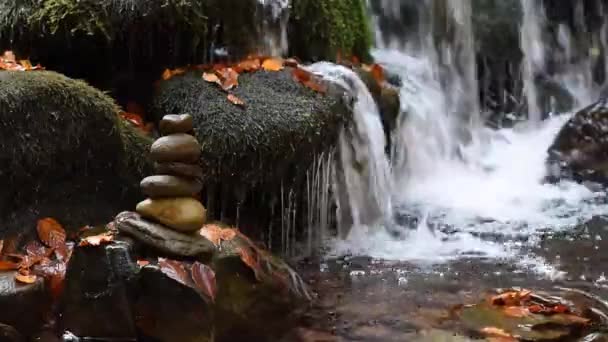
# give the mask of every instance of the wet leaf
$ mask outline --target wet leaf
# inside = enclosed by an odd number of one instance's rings
[[[356,56],[351,56],[351,62],[352,64],[357,66],[361,63],[359,58]]]
[[[504,306],[516,306],[521,305],[523,301],[529,300],[532,292],[528,290],[522,290],[520,291],[508,291],[498,295],[491,297],[490,301],[493,305]]]
[[[260,270],[260,265],[258,255],[256,251],[254,249],[246,247],[242,247],[244,248],[240,248],[239,252],[241,257],[241,260],[257,274]]]
[[[137,265],[140,267],[144,267],[150,264],[150,262],[146,260],[137,260]]]
[[[267,71],[279,71],[283,70],[284,66],[283,65],[283,60],[279,58],[270,58],[263,61],[262,68]]]
[[[15,275],[15,279],[19,282],[27,284],[31,284],[35,282],[37,279],[37,277],[28,273],[26,274],[16,273]]]
[[[199,234],[207,239],[212,242],[215,246],[219,246],[222,241],[229,241],[235,238],[237,234],[236,230],[228,228],[223,228],[216,224],[205,224],[199,232]]]
[[[144,122],[141,116],[137,114],[125,112],[123,112],[119,114],[123,119],[129,122],[135,126],[139,128],[143,128],[144,126]]]
[[[98,246],[112,242],[114,239],[114,235],[110,232],[106,232],[98,235],[90,236],[89,236],[81,240],[79,244],[80,247],[87,246]]]
[[[310,80],[312,76],[313,75],[309,72],[301,68],[295,68],[292,72],[292,77],[298,82],[304,83],[305,82]]]
[[[199,262],[195,262],[191,268],[191,272],[192,278],[197,289],[214,302],[215,300],[217,289],[215,272],[208,266]]]
[[[244,101],[239,98],[235,95],[231,94],[228,94],[227,97],[228,101],[232,102],[231,103],[240,107],[245,107],[245,105]]]
[[[49,248],[48,248],[37,241],[30,241],[30,242],[26,244],[25,249],[27,255],[30,256],[43,256],[47,257],[51,255],[53,249]]]
[[[19,264],[14,262],[6,261],[0,261],[0,271],[15,270],[16,270],[19,268]]]
[[[293,58],[289,58],[289,59],[284,60],[284,66],[291,67],[298,67],[300,63],[299,62],[297,59]]]
[[[234,87],[238,86],[238,74],[234,69],[230,68],[226,68],[218,70],[217,69],[216,73],[219,78],[221,82],[221,86],[223,90],[227,91],[234,88]]]
[[[301,83],[305,86],[317,92],[322,93],[326,93],[328,87],[323,83],[322,83],[313,75],[309,72],[301,68],[297,68],[292,71],[292,75],[295,80]]]
[[[55,249],[55,255],[58,260],[67,263],[71,258],[73,251],[74,245],[73,243],[69,243]]]
[[[376,81],[379,85],[380,84],[384,83],[385,79],[385,74],[384,70],[381,65],[375,64],[371,66],[371,72],[373,77]]]
[[[514,341],[517,341],[516,340],[513,336],[502,329],[501,329],[494,327],[486,327],[480,330],[480,332],[489,337],[490,337],[510,338]]]
[[[49,247],[54,248],[58,247],[65,244],[66,238],[66,233],[62,226],[53,218],[45,218],[38,221],[37,228],[38,235],[40,239],[43,243]]]
[[[178,75],[184,74],[187,70],[185,67],[181,67],[183,68],[171,69],[165,69],[161,77],[164,81],[168,80]]]
[[[204,74],[203,72],[202,78],[207,82],[211,83],[215,83],[221,86],[221,83],[219,78],[215,73],[211,73],[205,72]]]
[[[511,317],[515,317],[519,318],[524,317],[530,315],[530,311],[526,308],[521,306],[508,306],[510,307],[505,307],[503,310],[506,315]]]
[[[194,287],[190,276],[183,263],[178,261],[162,258],[158,258],[158,264],[162,273],[163,273],[170,278],[182,284],[190,287]]]
[[[242,61],[235,66],[235,71],[240,73],[241,72],[253,72],[259,70],[262,66],[259,58],[253,58],[253,59],[249,59]]]

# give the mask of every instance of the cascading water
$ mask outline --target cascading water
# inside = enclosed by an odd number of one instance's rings
[[[287,25],[289,18],[289,9],[291,1],[289,0],[258,0],[262,8],[261,28],[263,40],[263,50],[259,52],[272,56],[284,56],[287,52],[288,48],[287,29]]]
[[[373,54],[377,61],[391,72],[399,75],[402,82],[401,93],[402,111],[397,128],[393,133],[392,175],[395,186],[389,194],[397,208],[397,216],[417,217],[417,229],[398,239],[383,231],[366,227],[353,229],[348,239],[336,242],[334,251],[339,254],[347,253],[362,254],[380,258],[440,260],[469,254],[494,257],[515,253],[518,245],[511,237],[525,234],[532,242],[536,231],[543,229],[566,229],[607,209],[593,200],[598,196],[583,186],[565,181],[556,185],[543,183],[547,150],[558,132],[568,118],[568,114],[541,121],[542,109],[534,109],[535,98],[543,97],[543,89],[533,88],[538,73],[546,70],[542,51],[548,51],[544,41],[542,12],[536,7],[540,1],[522,0],[525,15],[522,32],[525,57],[528,101],[533,101],[530,119],[535,122],[528,131],[516,128],[492,130],[483,126],[478,104],[479,93],[475,72],[476,65],[471,24],[471,4],[470,0],[456,1],[429,0],[415,2],[418,10],[418,33],[413,39],[409,33],[401,42],[392,39],[380,45]],[[550,76],[576,99],[576,107],[593,101],[598,87],[590,86],[581,70],[590,64],[588,55],[581,55],[575,63],[565,63]],[[561,51],[567,56],[569,40],[565,26],[560,29]],[[389,2],[380,2],[386,17],[394,18],[396,11]],[[480,234],[500,235],[501,244],[475,237]],[[413,248],[421,243],[426,243],[426,248]],[[380,20],[376,16],[373,21],[378,25]]]

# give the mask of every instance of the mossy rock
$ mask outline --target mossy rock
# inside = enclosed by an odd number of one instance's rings
[[[364,61],[370,60],[370,50],[373,40],[365,2],[361,0],[300,0],[293,3],[290,15],[289,29],[290,53],[303,59],[312,61],[327,60],[335,60],[339,54],[344,58],[355,56]]]
[[[118,108],[112,99],[84,82],[74,80],[53,72],[18,72],[0,71],[0,169],[2,173],[0,184],[3,190],[0,200],[1,214],[5,223],[0,231],[3,235],[13,231],[34,230],[35,220],[44,216],[52,216],[71,227],[107,221],[130,199],[134,202],[138,194],[137,185],[140,178],[150,167],[146,157],[150,140],[132,129],[117,116]]]

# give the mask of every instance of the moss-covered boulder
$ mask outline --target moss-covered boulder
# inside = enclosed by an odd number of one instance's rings
[[[0,71],[0,186],[3,190],[0,196],[0,215],[4,223],[0,229],[1,235],[16,231],[32,231],[35,227],[35,220],[44,216],[55,217],[70,228],[77,228],[84,224],[107,221],[124,205],[135,202],[139,195],[137,185],[141,176],[149,166],[146,157],[150,141],[126,125],[118,115],[118,109],[112,99],[83,82],[74,80],[53,72],[16,72]]]
[[[290,53],[301,58],[314,61],[325,60],[334,60],[339,56],[346,58],[350,56],[355,56],[363,60],[370,59],[369,51],[373,41],[365,1],[361,0],[299,0],[293,2],[290,15],[289,30]]]
[[[239,84],[233,93],[245,102],[244,108],[233,104],[226,99],[226,93],[214,84],[206,82],[201,77],[202,72],[190,72],[161,83],[152,106],[154,114],[158,120],[166,113],[190,113],[194,118],[196,134],[203,150],[201,161],[204,173],[203,182],[206,188],[206,207],[211,215],[225,219],[246,219],[249,213],[265,226],[269,217],[280,217],[281,195],[286,203],[305,209],[304,189],[307,173],[317,157],[335,146],[341,128],[348,123],[352,114],[348,108],[348,100],[340,96],[326,95],[314,92],[292,79],[290,67],[280,72],[260,72],[239,75]]]
[[[549,180],[556,181],[563,178],[571,179],[581,182],[589,181],[608,185],[608,102],[604,99],[579,111],[566,124],[561,130],[549,150]]]

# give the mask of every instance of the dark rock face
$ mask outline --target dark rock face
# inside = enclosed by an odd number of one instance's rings
[[[548,165],[549,169],[549,180],[554,181],[564,178],[572,179],[579,182],[589,181],[608,185],[608,102],[604,99],[576,113],[573,118],[566,123],[549,149]]]
[[[0,309],[0,322],[4,325],[0,325],[0,336],[17,336],[14,330],[24,333],[32,333],[38,330],[43,323],[44,315],[50,307],[50,303],[45,292],[44,283],[40,277],[35,283],[26,285],[20,283],[15,280],[15,272],[0,272]],[[4,326],[7,325],[12,327]]]

